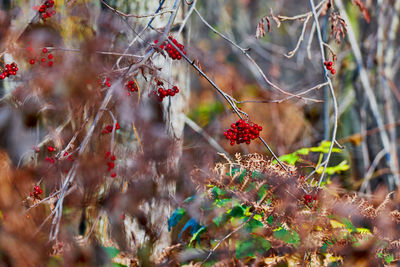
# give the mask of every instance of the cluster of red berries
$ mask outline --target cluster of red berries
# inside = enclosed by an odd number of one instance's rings
[[[101,134],[107,134],[112,133],[113,129],[113,124],[110,124],[106,126],[101,132]],[[117,122],[115,127],[115,131],[116,130],[120,129],[120,126],[118,122]]]
[[[47,156],[45,159],[45,161],[49,162],[49,163],[53,164],[55,163],[55,159],[52,157]],[[47,149],[48,152],[51,153],[57,150],[52,146],[48,146]]]
[[[183,57],[182,56],[176,48],[175,50],[175,47],[166,41],[160,45],[160,49],[163,49],[168,53],[169,57],[173,59],[174,60],[179,60]],[[184,49],[184,45],[180,44],[176,39],[171,36],[169,36],[168,39],[174,43],[184,55],[186,55],[186,51]],[[158,44],[158,40],[155,40],[154,43],[157,44]]]
[[[251,140],[253,140],[259,137],[259,135],[263,128],[260,126],[254,123],[248,123],[241,119],[239,119],[236,123],[232,123],[231,128],[224,132],[224,136],[229,140],[231,145],[243,143],[250,144]]]
[[[37,185],[35,186],[34,187],[34,188],[32,192],[30,192],[30,196],[35,198],[39,198],[39,194],[40,196],[43,192],[43,190]]]
[[[115,168],[115,164],[114,162],[116,159],[115,155],[112,155],[110,151],[108,151],[105,153],[105,157],[107,161],[108,160],[107,164],[108,168],[108,172],[110,172]],[[116,176],[116,173],[114,172],[112,172],[110,176],[113,178],[117,177]]]
[[[67,160],[72,161],[74,161],[74,159],[73,159],[71,154],[70,156],[68,152],[65,152],[63,156],[64,158],[67,157]]]
[[[132,80],[128,82],[127,83],[125,87],[128,92],[127,93],[128,96],[130,96],[131,91],[132,93],[139,90],[137,85],[136,81]]]
[[[12,64],[6,64],[5,67],[0,75],[0,80],[2,80],[10,76],[16,75],[18,68],[15,62],[10,63]]]
[[[105,85],[108,87],[111,87],[110,78],[108,77],[106,77],[104,84]]]
[[[158,90],[154,93],[157,95],[159,102],[162,102],[165,97],[168,96],[174,96],[179,93],[179,90],[177,86],[174,86],[170,89],[165,89],[164,84],[162,81],[157,81],[157,86],[159,86]]]
[[[51,53],[47,55],[48,63],[49,64],[46,64],[46,57],[45,55],[40,58],[41,65],[44,67],[47,65],[50,66],[48,67],[52,67],[54,63],[53,62],[53,53],[52,55]],[[42,50],[42,53],[45,54],[49,52],[47,48],[45,46]],[[32,65],[36,63],[35,59],[30,59],[29,62]],[[27,50],[31,52],[32,48],[30,47],[28,47]]]
[[[307,194],[305,195],[304,196],[304,201],[306,205],[310,205],[313,201],[317,200],[317,195],[311,196],[313,195]]]
[[[55,3],[55,1],[53,0],[46,0],[38,9],[40,16],[44,21],[48,18],[49,18],[53,15],[55,15],[56,11],[53,9],[52,9]]]
[[[333,67],[333,65],[332,61],[325,61],[324,64],[326,68],[326,69],[330,71],[332,75],[335,75],[336,71]]]

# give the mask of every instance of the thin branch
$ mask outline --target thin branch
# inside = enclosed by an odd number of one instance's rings
[[[283,94],[288,95],[293,97],[297,97],[302,99],[314,102],[317,102],[313,99],[301,97],[297,95],[286,91],[282,89],[281,88],[270,81],[260,67],[252,57],[246,52],[250,49],[245,49],[241,47],[234,42],[223,34],[221,33],[209,24],[202,16],[196,8],[195,12],[206,26],[215,33],[235,47],[241,51],[249,60],[254,66],[263,78],[265,82],[278,91]]]
[[[336,0],[335,3],[339,10],[342,17],[346,22],[348,26],[347,30],[349,42],[353,51],[354,56],[359,70],[360,80],[373,115],[377,125],[380,129],[384,129],[384,123],[381,115],[379,109],[377,101],[374,93],[371,86],[368,74],[363,64],[362,54],[357,41],[355,32],[351,25],[349,18],[343,4],[342,0]],[[389,138],[387,132],[383,130],[379,131],[380,137],[383,147],[387,153],[391,153]],[[393,181],[396,186],[399,184],[399,175],[395,171],[396,167],[394,166],[393,157],[390,157],[387,159],[389,167],[392,171]],[[389,176],[389,184],[391,182]],[[389,188],[390,191],[394,188]]]
[[[323,170],[319,179],[318,187],[320,187],[324,177],[325,172],[331,156],[333,147],[335,143],[336,137],[338,118],[338,112],[337,101],[333,87],[332,82],[326,70],[323,66],[324,77],[328,84],[333,102],[334,112],[334,125],[333,127],[331,141],[328,153],[327,152],[326,159],[320,165],[316,167],[315,171],[316,170],[323,166]],[[319,43],[321,56],[321,65],[324,66],[325,58],[325,54],[323,46],[323,41],[317,14],[315,6],[313,0],[309,0],[310,5],[316,27],[317,35]]]
[[[239,118],[243,119],[242,114],[248,115],[247,114],[237,108],[235,102],[234,104],[233,98],[220,89],[201,69],[191,60],[169,39],[167,39],[167,42],[172,45],[187,62],[197,71],[198,71],[201,76],[206,79],[221,96],[227,101]],[[278,163],[285,171],[289,171],[288,170],[284,165],[279,159],[267,143],[260,135],[259,138],[271,154],[273,158],[277,160]]]
[[[251,219],[255,216],[256,212],[252,212],[254,213],[245,221],[238,227],[232,231],[219,241],[216,245],[209,253],[205,259],[203,260],[202,264],[203,264],[208,261],[208,260],[219,246],[227,239],[234,234],[244,227]]]
[[[211,146],[218,151],[218,152],[223,153],[229,156],[228,152],[227,152],[219,145],[217,141],[213,138],[206,132],[201,127],[188,117],[185,114],[185,123],[197,133],[204,137]]]
[[[302,31],[300,35],[297,43],[295,48],[291,51],[284,55],[288,58],[292,58],[295,55],[301,44],[304,39],[304,37],[306,29],[308,22],[311,17],[311,15],[309,15],[304,22],[303,25]]]
[[[154,18],[154,17],[162,15],[167,13],[171,13],[175,10],[166,10],[159,12],[153,13],[155,14],[141,15],[131,14],[127,14],[112,7],[103,0],[100,1],[108,8],[114,12],[124,17],[142,18],[147,18],[149,17]]]

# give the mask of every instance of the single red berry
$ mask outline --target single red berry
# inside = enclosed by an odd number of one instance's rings
[[[47,53],[48,51],[48,49],[46,47],[42,49],[42,51],[43,53]]]
[[[116,173],[115,172],[111,174],[112,179],[113,178],[116,177]]]
[[[51,54],[49,54],[48,57],[48,59],[53,59],[53,55]]]
[[[111,167],[111,169],[115,167],[115,164],[113,162],[109,162],[107,163],[109,167],[110,169]]]
[[[35,64],[35,60],[34,59],[30,59],[32,60],[29,60],[29,62],[31,65]]]
[[[335,69],[332,69],[331,72],[332,75],[335,75],[336,71]]]

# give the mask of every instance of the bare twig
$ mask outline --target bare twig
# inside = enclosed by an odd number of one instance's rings
[[[283,94],[298,98],[301,99],[316,102],[316,100],[315,99],[305,98],[292,93],[286,91],[282,89],[278,86],[271,82],[267,77],[263,71],[253,58],[247,53],[249,49],[245,49],[241,47],[234,42],[233,41],[210,25],[202,16],[196,8],[195,12],[206,26],[215,33],[235,47],[241,51],[248,59],[254,66],[267,84],[268,84],[273,88]]]
[[[192,120],[189,117],[185,116],[185,123],[196,132],[204,137],[210,145],[218,151],[218,152],[223,153],[229,156],[229,155],[218,143],[218,142],[207,133],[198,125]]]
[[[323,68],[324,76],[328,84],[333,102],[334,114],[334,125],[333,127],[331,141],[328,153],[327,152],[326,158],[320,165],[316,167],[316,170],[323,166],[323,170],[320,177],[319,181],[318,186],[320,186],[323,180],[325,172],[331,156],[333,147],[335,143],[336,137],[337,128],[338,112],[337,101],[333,87],[331,79],[329,77],[327,72],[325,68]],[[323,46],[323,41],[320,27],[319,23],[318,18],[313,0],[309,0],[310,5],[316,27],[317,35],[319,43],[321,56],[321,66],[325,61],[325,54]]]
[[[125,14],[124,12],[120,11],[115,8],[112,7],[107,3],[103,0],[100,1],[106,6],[106,7],[120,15],[124,17],[142,18],[147,18],[149,17],[154,18],[154,17],[162,15],[168,13],[172,13],[175,11],[173,10],[166,10],[154,13],[154,14],[143,15],[129,14]]]
[[[252,212],[254,213],[245,221],[238,227],[232,231],[220,240],[212,250],[211,249],[207,256],[203,261],[202,264],[203,264],[208,261],[208,260],[219,246],[227,239],[234,234],[244,227],[251,219],[255,216],[256,212]]]
[[[340,12],[341,15],[346,22],[348,26],[347,32],[349,41],[357,64],[359,69],[360,80],[370,107],[374,118],[378,127],[383,130],[379,132],[381,141],[384,148],[387,153],[391,153],[389,137],[387,133],[384,129],[384,123],[381,114],[380,114],[376,98],[371,86],[368,74],[363,64],[362,56],[360,48],[359,48],[355,33],[352,27],[348,16],[343,4],[342,0],[336,0],[335,3]],[[387,159],[389,167],[393,173],[393,176],[388,178],[389,184],[393,184],[397,186],[399,182],[399,175],[395,171],[396,167],[394,166],[393,157],[390,157]],[[394,188],[389,188],[390,191]]]

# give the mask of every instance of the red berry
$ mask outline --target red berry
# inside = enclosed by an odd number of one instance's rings
[[[52,59],[53,57],[52,53],[51,55],[50,53],[48,56],[48,59]]]
[[[112,162],[108,162],[107,164],[109,167],[109,168],[113,169],[115,166],[116,165]]]
[[[47,48],[43,48],[42,51],[43,53],[47,53],[48,51],[48,49]]]
[[[331,72],[332,75],[335,75],[336,71],[335,69],[332,69]]]
[[[29,62],[31,65],[35,64],[35,60],[34,59],[30,59],[32,60],[29,60]]]
[[[116,173],[115,172],[111,174],[112,179],[113,178],[116,177]]]

